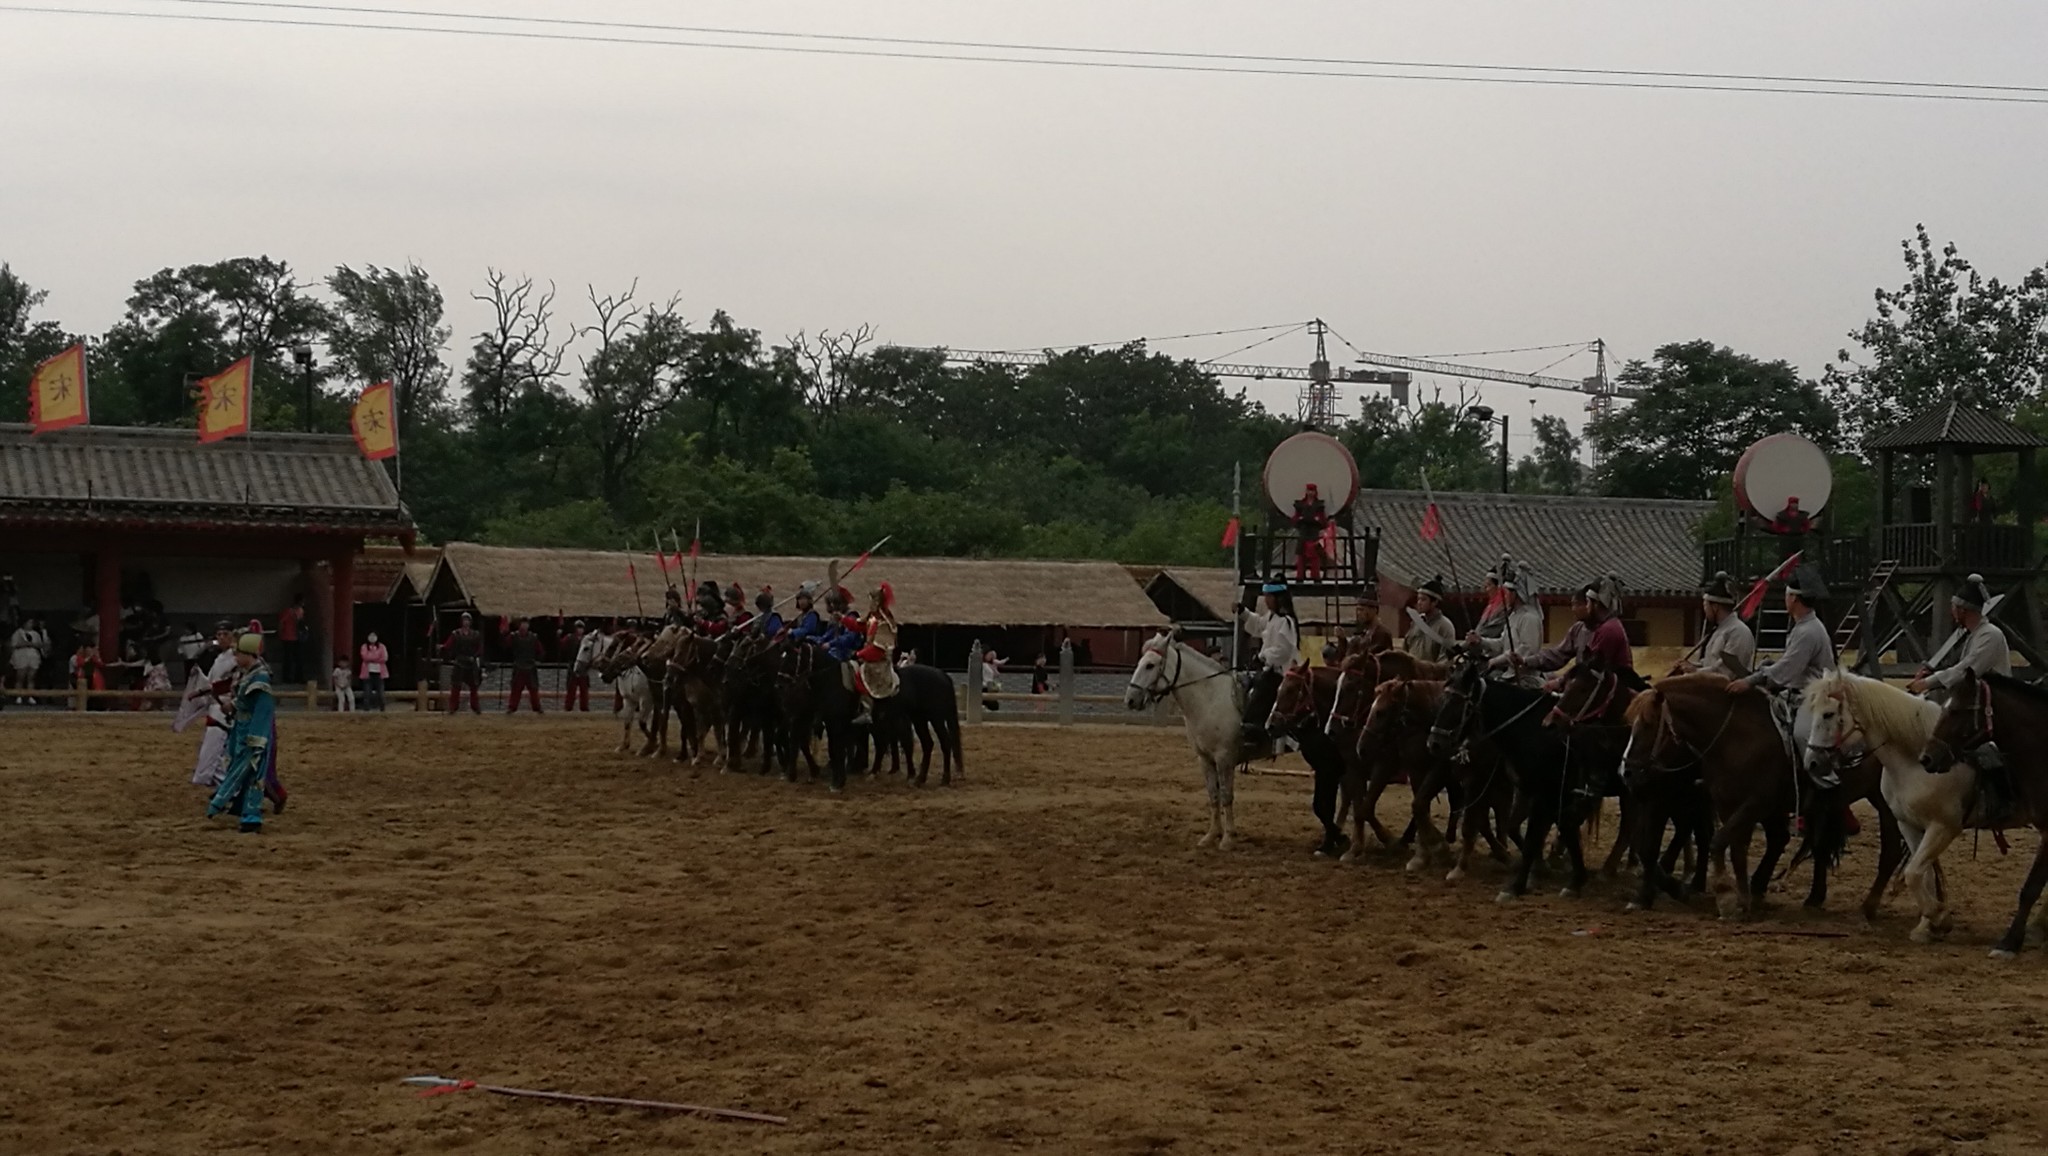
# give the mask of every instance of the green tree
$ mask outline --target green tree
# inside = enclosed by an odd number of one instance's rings
[[[1835,416],[1820,391],[1783,360],[1765,362],[1702,339],[1660,346],[1649,361],[1630,361],[1617,380],[1642,392],[1631,404],[1589,424],[1588,435],[1605,460],[1602,483],[1607,494],[1623,497],[1712,500],[1717,483],[1728,475],[1746,447],[1770,433],[1797,432],[1828,449],[1836,440]]]
[[[1841,410],[1847,430],[1856,443],[1955,396],[1971,406],[2006,414],[2040,392],[2048,372],[2048,267],[2035,268],[2014,285],[1981,275],[1951,242],[1936,250],[1924,225],[1915,225],[1915,236],[1900,243],[1908,281],[1898,289],[1875,292],[1876,316],[1850,334],[1860,351],[1841,350],[1823,374],[1829,397]]]
[[[1450,403],[1439,398],[1413,405],[1397,405],[1386,397],[1364,396],[1359,416],[1346,424],[1340,435],[1357,461],[1363,487],[1410,490],[1421,489],[1424,471],[1432,488],[1448,490],[1489,490],[1498,485],[1498,463],[1493,424],[1475,419],[1467,405]]]
[[[255,358],[254,416],[258,428],[296,428],[306,420],[300,372],[290,356],[293,347],[314,342],[332,328],[327,308],[304,292],[287,263],[263,255],[163,270],[136,283],[123,317],[105,334],[103,363],[116,374],[103,393],[120,419],[154,425],[193,423],[193,383],[246,355]],[[334,430],[340,407],[315,401],[314,424]]]
[[[451,333],[444,321],[444,297],[425,271],[414,263],[402,270],[366,266],[360,271],[345,265],[336,268],[325,283],[335,299],[326,340],[330,354],[352,382],[366,386],[387,380],[396,392],[401,450],[409,450],[410,437],[425,424],[442,424],[448,420],[450,370],[442,359]]]
[[[641,457],[649,432],[683,395],[686,384],[685,371],[697,340],[681,317],[675,298],[661,306],[636,305],[632,288],[619,295],[599,297],[593,287],[589,297],[598,322],[581,331],[596,343],[594,351],[582,360],[582,383],[587,402],[585,413],[598,466],[599,493],[616,510],[629,506],[629,480]]]
[[[36,365],[73,344],[75,339],[53,320],[38,320],[33,316],[48,294],[36,289],[15,274],[9,265],[0,261],[0,421],[18,422],[27,420],[28,403],[27,382]]]

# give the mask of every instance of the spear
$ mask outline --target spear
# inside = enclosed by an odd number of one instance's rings
[[[485,1084],[436,1076],[415,1076],[400,1080],[402,1084],[427,1089],[419,1095],[430,1096],[475,1089],[506,1096],[559,1102],[621,1107],[694,1114],[777,1125],[788,1125],[787,1117],[738,1110],[659,1101],[562,1093]]]
[[[893,539],[893,533],[878,541],[861,554],[852,566],[844,573],[838,576],[839,580],[850,576],[868,562],[872,554]],[[796,595],[792,594],[774,604],[777,610],[784,604],[793,600]],[[832,584],[833,580],[828,571],[827,581],[828,585]]]
[[[637,569],[631,556],[632,548],[629,544],[627,555],[629,575],[632,581],[636,602],[636,609],[640,618],[645,619],[644,606],[637,580]]]

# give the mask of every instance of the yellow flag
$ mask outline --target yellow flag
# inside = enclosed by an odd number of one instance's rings
[[[221,372],[200,382],[199,439],[202,444],[246,433],[250,430],[251,396],[253,384],[253,357],[243,357]]]
[[[365,457],[371,460],[380,460],[394,456],[398,451],[394,388],[390,382],[384,382],[366,387],[351,412],[351,427],[356,443]]]
[[[85,346],[82,342],[38,364],[30,379],[30,401],[31,423],[36,434],[44,433],[86,423],[88,419]]]

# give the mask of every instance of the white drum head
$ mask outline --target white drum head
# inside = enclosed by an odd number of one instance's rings
[[[1305,431],[1288,438],[1272,451],[1264,467],[1263,486],[1270,502],[1278,512],[1290,516],[1294,511],[1294,503],[1304,496],[1307,486],[1314,483],[1327,511],[1333,516],[1348,508],[1357,495],[1359,482],[1357,466],[1350,452],[1335,438],[1321,432]]]
[[[1784,511],[1791,501],[1804,513],[1815,516],[1825,508],[1832,495],[1832,472],[1826,456],[1818,446],[1797,434],[1771,435],[1751,445],[1738,462],[1733,475],[1734,495],[1743,510],[1769,519]]]

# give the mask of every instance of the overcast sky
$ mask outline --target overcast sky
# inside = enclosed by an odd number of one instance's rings
[[[1175,73],[856,58],[0,13],[0,258],[50,293],[49,314],[92,331],[116,319],[131,282],[160,267],[266,252],[315,277],[340,264],[421,262],[449,295],[459,357],[482,318],[466,297],[490,265],[558,281],[566,297],[639,279],[646,294],[679,293],[694,318],[721,306],[769,336],[870,322],[890,341],[972,348],[1032,347],[1323,318],[1363,349],[1419,355],[1605,338],[1622,358],[1698,336],[1817,372],[1870,310],[1872,288],[1901,280],[1896,244],[1921,220],[1988,271],[2011,276],[2048,259],[2048,106]],[[2000,2],[1406,2],[1355,0],[521,0],[360,0],[387,7],[1152,49],[2043,84],[2048,3]],[[37,0],[56,7],[205,11],[158,0]],[[1298,336],[1244,354],[1243,360],[1304,363],[1310,346]],[[1502,386],[1486,400],[1521,418],[1530,394]],[[1206,358],[1248,337],[1161,346]],[[1531,353],[1490,362],[1533,371],[1550,358]],[[1570,395],[1545,395],[1545,411],[1577,414]],[[1292,407],[1290,392],[1255,386],[1259,397]]]

